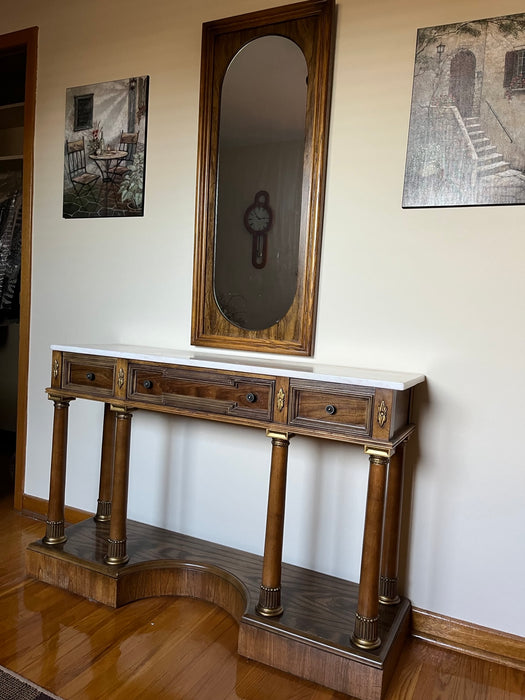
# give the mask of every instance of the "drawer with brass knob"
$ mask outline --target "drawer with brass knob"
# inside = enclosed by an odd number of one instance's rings
[[[372,432],[372,414],[374,394],[373,388],[325,382],[311,382],[307,380],[290,379],[290,400],[288,422],[291,426],[311,429],[324,430],[354,436],[370,436]]]
[[[116,360],[111,358],[64,353],[62,371],[62,388],[94,397],[112,397],[114,390],[114,381],[116,369]]]
[[[155,366],[130,363],[129,372],[128,399],[134,403],[143,402],[152,405],[173,407],[189,412],[230,415],[266,421],[271,421],[275,383],[275,378],[246,376],[242,374],[224,373],[181,366]]]

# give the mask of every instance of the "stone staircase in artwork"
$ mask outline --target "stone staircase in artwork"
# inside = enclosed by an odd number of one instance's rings
[[[469,117],[464,119],[464,124],[472,144],[478,156],[478,161],[477,172],[479,177],[486,177],[502,173],[510,169],[509,163],[504,160],[502,154],[498,153],[496,147],[491,144],[490,140],[481,127],[479,117]]]

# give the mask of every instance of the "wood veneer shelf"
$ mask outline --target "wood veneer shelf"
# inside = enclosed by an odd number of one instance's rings
[[[284,611],[281,617],[265,618],[255,612],[263,560],[260,556],[133,521],[127,521],[129,562],[125,566],[115,567],[104,562],[110,525],[90,519],[67,528],[67,542],[52,548],[40,540],[29,545],[26,555],[27,573],[35,578],[113,607],[151,596],[176,595],[199,598],[218,605],[228,611],[239,623],[238,651],[241,655],[354,696],[379,700],[387,687],[408,630],[410,611],[409,601],[403,598],[397,606],[380,606],[381,648],[369,651],[361,650],[351,644],[358,593],[357,584],[289,564],[283,564],[282,583]]]

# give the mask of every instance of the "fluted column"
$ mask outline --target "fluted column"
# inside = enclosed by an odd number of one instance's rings
[[[403,478],[404,444],[402,443],[396,448],[396,452],[390,459],[387,482],[385,511],[379,591],[379,603],[387,605],[396,605],[400,600],[398,593],[399,534],[400,532]]]
[[[262,579],[259,598],[256,610],[259,614],[269,617],[273,617],[282,614],[283,610],[281,602],[281,576],[286,490],[287,466],[287,459],[289,442],[287,433],[282,434],[269,432],[266,434],[272,438],[272,453],[265,541]]]
[[[99,492],[96,515],[94,517],[95,521],[100,522],[109,521],[111,518],[111,513],[113,482],[115,448],[116,414],[111,408],[110,404],[105,404],[104,413],[103,431],[101,457]]]
[[[115,565],[127,563],[129,557],[126,550],[127,537],[126,530],[129,472],[129,453],[131,433],[131,424],[132,414],[126,408],[111,406],[117,415],[116,422],[115,449],[112,510],[107,554],[105,558],[106,563]]]
[[[48,514],[46,524],[46,533],[43,539],[44,544],[57,545],[66,541],[65,530],[65,493],[67,450],[67,440],[69,405],[72,398],[49,394],[48,398],[54,402],[54,411],[51,465],[48,507]]]
[[[381,643],[379,635],[379,575],[386,479],[386,474],[388,463],[388,453],[379,451],[371,450],[369,459],[370,463],[363,542],[357,611],[355,615],[355,626],[352,641],[356,646],[366,649],[377,648]]]

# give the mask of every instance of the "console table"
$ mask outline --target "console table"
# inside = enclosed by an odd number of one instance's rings
[[[213,354],[116,345],[80,346],[52,346],[51,386],[46,390],[54,405],[54,416],[49,501],[45,537],[29,546],[26,557],[28,574],[46,582],[114,607],[145,597],[157,595],[186,595],[202,598],[223,607],[239,621],[239,654],[354,696],[372,700],[381,699],[397,661],[409,624],[410,602],[397,594],[397,576],[404,444],[415,429],[409,420],[413,387],[425,380],[418,374],[319,366],[302,362],[257,361]],[[141,409],[264,429],[271,443],[271,455],[264,557],[128,520],[127,511],[130,437],[133,411]],[[362,446],[370,462],[359,585],[282,562],[287,456],[291,438],[297,434]],[[99,495],[95,517],[66,528],[64,518],[68,413],[70,402],[76,398],[104,402],[104,412]]]

